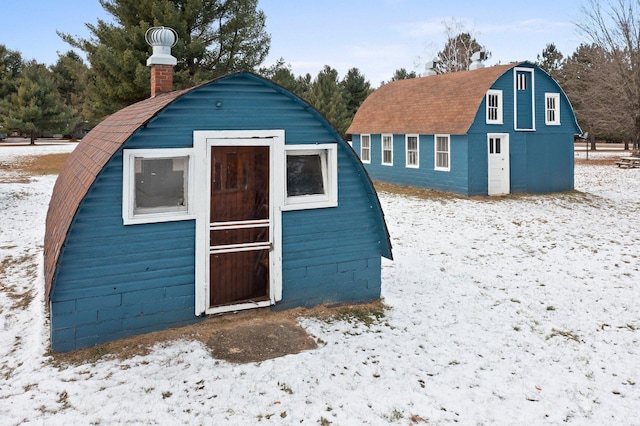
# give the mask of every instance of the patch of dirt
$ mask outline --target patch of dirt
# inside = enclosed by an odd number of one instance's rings
[[[294,321],[278,319],[274,321],[252,321],[246,324],[221,330],[213,333],[207,343],[213,357],[235,363],[249,363],[262,361],[317,348],[316,342]]]
[[[614,166],[617,161],[619,161],[619,157],[617,156],[615,157],[610,157],[594,159],[589,159],[583,158],[575,159],[575,163],[580,165],[603,166]]]
[[[70,153],[55,153],[53,154],[37,155],[20,157],[14,161],[6,161],[0,162],[0,172],[5,171],[11,173],[4,176],[0,176],[0,183],[26,183],[30,182],[30,176],[54,174],[58,174],[62,166]]]

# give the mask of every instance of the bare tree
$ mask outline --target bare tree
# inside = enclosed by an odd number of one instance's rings
[[[618,97],[619,104],[615,111],[622,120],[629,120],[633,129],[634,148],[638,149],[640,140],[640,0],[610,0],[603,6],[600,0],[588,0],[588,6],[582,8],[584,19],[577,23],[577,27],[597,46],[602,49],[607,65],[607,74],[603,76],[602,89],[609,97],[614,98]]]
[[[447,40],[442,51],[438,52],[437,57],[438,62],[436,69],[438,73],[446,73],[467,70],[471,61],[471,56],[482,48],[470,31],[466,30],[462,22],[455,20],[443,22],[445,29],[445,33]]]

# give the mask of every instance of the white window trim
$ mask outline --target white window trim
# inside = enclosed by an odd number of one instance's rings
[[[320,154],[324,181],[325,194],[294,196],[288,196],[286,188],[286,170],[285,173],[285,199],[282,208],[283,211],[334,207],[338,206],[337,144],[326,144],[304,145],[285,145],[285,170],[286,168],[286,154]]]
[[[502,90],[491,89],[487,91],[486,98],[486,124],[503,124],[503,94]],[[490,109],[489,104],[489,96],[497,96],[498,103],[497,110],[497,119],[494,120],[490,119],[489,114]]]
[[[123,149],[123,175],[122,204],[122,215],[124,225],[177,221],[195,219],[195,213],[193,204],[194,184],[194,157],[192,148],[172,148],[167,149]],[[187,209],[183,211],[134,213],[135,205],[135,159],[140,158],[151,159],[174,158],[177,157],[188,157],[187,184]]]
[[[451,140],[450,135],[446,134],[434,134],[434,170],[443,171],[450,171],[451,167]],[[448,151],[447,149],[448,158],[447,167],[439,167],[438,165],[437,156],[438,152],[437,147],[437,141],[439,137],[443,137],[447,139],[448,143]]]
[[[516,67],[513,69],[514,77],[514,88],[513,92],[514,98],[513,97],[514,106],[513,110],[514,114],[514,130],[519,131],[536,131],[536,120],[535,97],[535,78],[534,69],[530,68],[522,67]],[[518,112],[517,103],[517,99],[518,85],[517,81],[518,72],[525,72],[530,73],[531,77],[531,87],[530,89],[532,94],[531,99],[532,128],[518,128],[517,125],[518,121],[517,116]]]
[[[360,137],[360,156],[362,163],[366,164],[370,164],[371,162],[371,135],[367,134],[362,134]],[[364,159],[363,154],[362,156],[363,150],[363,145],[362,143],[363,137],[367,137],[369,142],[368,149],[368,159]]]
[[[381,134],[381,165],[389,166],[393,166],[393,134]],[[391,161],[389,162],[384,162],[384,151],[385,153],[384,145],[384,141],[385,137],[389,137],[391,140]]]
[[[405,137],[405,166],[408,168],[419,168],[420,164],[420,139],[418,134],[406,134]],[[410,137],[416,137],[416,164],[409,164],[409,151],[408,142]]]
[[[560,93],[545,93],[545,125],[560,125]],[[555,102],[555,109],[554,107],[555,115],[555,120],[551,121],[548,120],[548,114],[549,108],[547,107],[548,103],[548,99],[553,98]]]

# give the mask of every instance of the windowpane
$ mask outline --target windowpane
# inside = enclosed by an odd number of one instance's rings
[[[438,169],[449,169],[449,136],[436,136],[435,145],[435,149],[436,153],[435,158],[435,167]]]
[[[164,211],[177,211],[186,210],[186,179],[188,164],[188,157],[166,158],[144,158],[136,157],[135,162],[135,193],[134,214],[146,209],[160,209]]]
[[[393,148],[392,139],[392,135],[382,135],[382,164],[389,165],[393,164],[393,154],[392,150]]]
[[[560,125],[559,108],[559,93],[546,93],[545,98],[546,115],[545,117],[547,125]]]
[[[322,160],[320,154],[314,154],[310,155],[287,155],[287,196],[296,196],[325,194],[324,182],[322,168]]]
[[[362,135],[361,138],[361,160],[364,162],[370,162],[371,157],[370,156],[370,136],[368,135]]]
[[[418,166],[418,136],[407,136],[406,145],[406,166]]]

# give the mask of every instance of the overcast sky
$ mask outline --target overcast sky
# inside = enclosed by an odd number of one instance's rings
[[[356,67],[375,86],[391,77],[396,69],[402,68],[422,74],[426,60],[432,59],[445,43],[445,22],[458,22],[493,54],[487,65],[523,60],[534,61],[548,43],[554,43],[565,56],[570,55],[581,42],[586,41],[577,30],[575,24],[582,18],[581,8],[588,0],[539,0],[535,2],[506,0],[455,0],[443,1],[421,0],[259,0],[259,7],[267,15],[267,30],[271,35],[271,49],[265,65],[270,65],[282,57],[296,75],[309,73],[315,77],[325,64],[336,69],[342,77],[350,68]],[[0,29],[0,44],[4,44],[8,49],[20,51],[24,58],[51,64],[57,60],[57,52],[65,53],[70,47],[56,35],[56,30],[83,37],[90,36],[84,23],[96,23],[98,18],[110,19],[97,0],[19,0],[3,8]]]

